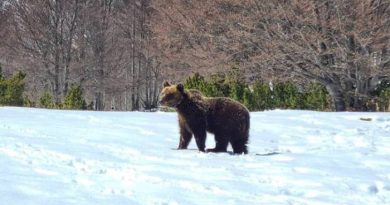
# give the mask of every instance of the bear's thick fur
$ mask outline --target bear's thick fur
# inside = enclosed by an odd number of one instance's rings
[[[249,136],[250,118],[249,112],[245,106],[229,98],[221,97],[204,97],[198,90],[186,90],[182,84],[172,85],[165,81],[160,96],[160,104],[163,106],[174,107],[178,113],[180,132],[180,140],[178,149],[187,149],[193,134],[199,151],[205,152],[206,131],[215,134],[216,147],[212,149],[207,149],[208,152],[226,152],[229,141],[233,149],[233,152],[237,154],[248,153],[247,145]]]

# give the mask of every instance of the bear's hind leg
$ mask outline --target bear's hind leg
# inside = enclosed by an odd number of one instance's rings
[[[237,140],[231,141],[231,143],[233,150],[234,154],[248,154],[248,150],[247,146],[248,140],[246,139],[237,139],[239,140],[235,139]]]
[[[227,150],[228,142],[229,142],[227,138],[222,135],[218,134],[215,134],[215,138],[216,144],[215,148],[209,149],[207,149],[207,152],[227,152]]]

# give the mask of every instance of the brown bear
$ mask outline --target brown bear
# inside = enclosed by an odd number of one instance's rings
[[[180,131],[180,140],[178,149],[187,149],[193,134],[199,151],[216,152],[227,152],[227,148],[229,141],[235,154],[247,154],[248,150],[247,145],[249,136],[250,118],[249,111],[244,105],[229,98],[223,97],[204,97],[199,91],[191,89],[187,90],[182,84],[172,85],[168,82],[164,82],[162,90],[160,94],[160,105],[175,108],[178,114]],[[206,135],[206,131],[215,134],[216,148],[205,150]]]

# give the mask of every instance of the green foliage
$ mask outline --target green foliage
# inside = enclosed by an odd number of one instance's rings
[[[373,111],[385,111],[390,112],[390,80],[384,80],[379,83],[380,84],[376,87],[375,91],[371,92],[374,97],[366,102],[366,107],[367,105],[368,110]]]
[[[232,71],[225,75],[213,75],[208,79],[205,78],[197,73],[194,75],[186,79],[184,84],[187,89],[199,89],[204,95],[212,97],[219,96],[223,96],[232,98],[244,104],[250,111],[255,111],[279,108],[286,109],[300,109],[321,110],[325,110],[329,109],[329,96],[325,88],[318,84],[312,83],[306,88],[300,91],[297,86],[290,82],[278,83],[274,84],[272,90],[269,84],[261,81],[257,81],[252,85],[246,84],[238,70],[233,69]]]
[[[254,107],[255,102],[254,95],[253,95],[251,90],[249,89],[251,88],[245,88],[244,91],[243,100],[243,104],[250,110],[255,110],[255,105]]]
[[[35,107],[35,102],[31,101],[26,95],[23,100],[23,106],[26,107]]]
[[[253,85],[253,93],[252,91],[253,99],[253,106],[252,110],[263,110],[272,109],[274,108],[273,101],[273,93],[268,85],[263,82],[259,81]]]
[[[64,110],[65,109],[80,109],[84,110],[87,109],[87,106],[83,96],[83,90],[82,90],[80,85],[74,85],[76,86],[72,86],[68,93],[65,97],[63,105]]]
[[[379,109],[382,111],[388,111],[389,113],[390,109],[390,88],[386,88],[382,90],[381,91],[379,97]]]
[[[224,83],[225,79],[225,76],[216,74],[215,75],[211,75],[209,79],[205,82],[204,94],[208,96],[215,97],[228,96],[229,94],[229,87]]]
[[[207,82],[203,84],[203,85],[200,89],[200,90],[204,95],[212,97],[224,96],[224,95],[218,84],[217,84],[213,82]]]
[[[244,97],[245,90],[247,86],[245,84],[237,82],[234,82],[229,85],[230,90],[230,94],[229,97],[238,101],[242,100]]]
[[[7,79],[3,76],[2,68],[0,64],[0,105],[17,106],[35,107],[35,103],[26,96],[23,95],[25,88],[25,84],[24,80],[26,76],[23,72],[19,72],[12,76],[11,78]],[[65,98],[63,103],[54,103],[52,96],[47,92],[43,93],[43,94],[39,99],[39,106],[44,108],[67,109],[93,109],[93,102],[87,106],[85,101],[83,97],[83,92],[80,85],[72,87]]]
[[[5,98],[5,94],[8,87],[7,83],[3,80],[0,79],[0,105],[2,105],[2,101],[3,102]]]
[[[218,78],[216,76],[212,76],[211,80],[206,81],[205,78],[198,73],[195,73],[194,75],[187,78],[184,82],[184,86],[189,89],[196,89],[202,92],[204,95],[214,97],[220,96],[224,96],[223,91],[223,90],[218,82]]]
[[[1,74],[0,77],[0,105],[22,106],[24,105],[24,99],[23,94],[25,87],[25,85],[24,80],[26,76],[23,72],[18,72],[13,76],[9,79],[5,79]]]
[[[326,88],[317,83],[311,83],[308,88],[305,94],[304,95],[304,105],[306,109],[315,110],[325,110],[330,107],[328,92],[327,94]]]
[[[247,86],[244,81],[242,76],[238,71],[237,69],[234,69],[228,73],[225,77],[225,81],[224,83],[228,89],[228,92],[226,92],[230,94],[227,96],[235,100],[239,101],[244,99],[245,90],[247,87]]]
[[[184,85],[185,87],[191,89],[191,88],[196,89],[200,89],[202,85],[205,81],[204,77],[199,74],[200,73],[195,73],[194,75],[189,77],[185,80]]]
[[[55,102],[54,104],[52,96],[48,93],[50,92],[44,92],[42,96],[41,96],[39,100],[40,104],[40,107],[45,108],[55,108]]]
[[[297,87],[291,83],[287,82],[288,83],[277,83],[274,87],[273,92],[273,96],[272,100],[273,102],[273,106],[277,108],[290,109],[295,109],[300,108],[299,104],[301,97]]]

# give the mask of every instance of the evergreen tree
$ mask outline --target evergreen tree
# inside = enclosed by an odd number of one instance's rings
[[[390,88],[386,88],[384,89],[380,92],[379,101],[381,111],[390,111]]]
[[[35,107],[35,102],[31,101],[26,95],[23,100],[23,106],[26,107]]]
[[[50,92],[44,92],[42,96],[41,96],[39,100],[40,104],[41,107],[46,108],[53,108],[55,107],[54,104],[52,97],[49,93]]]
[[[273,109],[274,107],[272,99],[272,92],[268,85],[260,81],[257,81],[253,86],[253,95],[254,109],[256,110],[260,110]]]
[[[277,83],[273,85],[271,90],[270,85],[261,81],[257,81],[251,86],[245,83],[242,76],[237,69],[234,69],[225,75],[217,74],[212,75],[207,79],[197,73],[187,78],[184,83],[186,87],[200,90],[205,96],[215,97],[219,97],[223,96],[232,98],[242,103],[251,111],[255,111],[279,108],[286,109],[300,109],[323,110],[329,109],[329,95],[324,87],[318,84],[313,83],[308,86],[305,91],[300,92],[297,86],[291,82]],[[385,94],[382,94],[381,98],[383,102],[388,102]]]
[[[207,96],[214,97],[225,97],[229,95],[229,89],[227,85],[225,85],[225,75],[217,74],[213,74],[205,81],[204,86],[204,90],[200,90]]]
[[[273,103],[276,108],[290,109],[294,109],[299,108],[299,103],[301,102],[300,97],[301,99],[301,95],[298,90],[298,88],[293,84],[288,82],[286,83],[278,83],[274,86],[273,93]]]
[[[215,75],[211,76],[210,80],[207,80],[202,76],[198,73],[195,73],[194,75],[187,78],[184,82],[184,86],[188,89],[196,89],[202,92],[203,95],[211,97],[223,96],[224,95],[220,85],[219,84],[217,79]]]
[[[198,73],[195,73],[194,75],[187,78],[184,82],[184,86],[188,89],[200,89],[202,84],[203,84],[205,80],[203,79],[205,78]]]
[[[230,89],[230,93],[229,97],[238,101],[243,101],[244,97],[245,90],[246,86],[244,84],[237,82],[232,82],[229,87]]]
[[[63,108],[68,109],[80,109],[84,110],[87,109],[87,106],[83,96],[83,92],[80,85],[74,85],[69,91],[64,100],[63,107]]]
[[[304,95],[304,106],[303,108],[311,110],[324,110],[328,108],[329,108],[330,102],[329,104],[329,99],[330,97],[325,87],[317,83],[311,83],[307,89]]]
[[[300,92],[299,91],[297,86],[290,82],[286,82],[288,83],[284,83],[285,97],[285,108],[290,109],[295,109],[300,108],[300,102],[302,102],[302,96]]]
[[[233,68],[225,77],[225,84],[229,89],[229,93],[228,97],[229,97],[238,101],[239,101],[243,102],[245,89],[247,86],[244,81],[244,78],[237,68]]]
[[[23,94],[25,87],[24,79],[26,75],[20,71],[9,79],[3,79],[5,78],[0,79],[0,105],[2,105],[23,106],[24,102]]]
[[[255,111],[256,109],[254,101],[254,97],[253,93],[250,89],[250,87],[249,89],[248,87],[244,89],[243,100],[243,104],[251,111]]]

